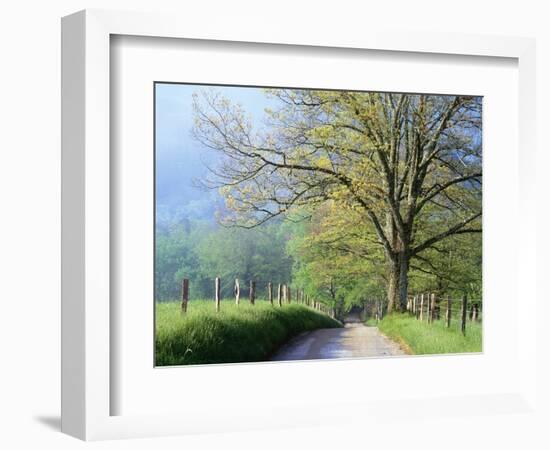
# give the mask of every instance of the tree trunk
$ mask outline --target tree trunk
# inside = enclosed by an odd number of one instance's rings
[[[408,292],[408,281],[409,259],[407,252],[401,252],[391,258],[388,267],[388,313],[395,311],[405,311],[406,309]]]
[[[388,271],[387,284],[388,307],[387,312],[390,313],[398,308],[398,296],[399,280],[400,276],[399,271],[399,265],[391,261],[388,266]]]
[[[409,255],[405,252],[401,252],[399,256],[399,306],[400,304],[399,311],[405,311],[407,302],[408,292],[408,282],[409,260]]]

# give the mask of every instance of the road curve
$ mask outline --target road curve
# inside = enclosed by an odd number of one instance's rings
[[[381,334],[377,327],[366,326],[356,317],[349,317],[346,321],[344,328],[319,329],[309,332],[303,333],[290,341],[278,350],[270,360],[274,361],[323,359],[344,358],[397,356],[406,354],[398,344]]]

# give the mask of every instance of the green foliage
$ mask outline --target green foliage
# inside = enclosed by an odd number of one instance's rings
[[[372,235],[369,229],[371,224],[362,222],[358,214],[351,209],[341,207],[332,202],[326,204],[313,213],[310,221],[301,223],[299,232],[295,232],[287,247],[294,260],[293,280],[297,285],[305,286],[308,292],[331,306],[336,306],[340,313],[344,313],[354,306],[362,306],[367,299],[385,297],[385,284],[384,277],[385,269],[382,249],[372,244]]]
[[[417,258],[411,263],[410,278],[410,291],[414,293],[421,292],[434,292],[438,294],[459,297],[466,293],[469,298],[481,299],[482,295],[482,237],[479,233],[469,235],[455,235],[443,241],[433,248],[427,250],[423,253],[422,258]]]
[[[217,276],[222,277],[222,296],[232,296],[234,279],[239,278],[243,295],[247,293],[247,287],[250,280],[255,280],[258,289],[265,287],[268,282],[277,283],[288,283],[290,279],[291,262],[285,252],[286,242],[285,236],[276,223],[250,230],[239,228],[221,228],[201,241],[197,248],[201,270],[204,278],[211,280]],[[213,297],[213,290],[205,290],[204,294],[211,293],[209,297]]]
[[[190,288],[193,295],[196,291],[201,292],[202,288],[199,285],[202,278],[202,272],[199,265],[199,256],[196,250],[197,245],[212,229],[212,225],[205,222],[197,222],[183,221],[185,222],[162,229],[157,229],[155,247],[155,299],[159,301],[178,298],[180,294],[182,275],[193,280]]]
[[[378,327],[384,334],[398,342],[402,342],[415,354],[438,354],[482,352],[482,324],[478,322],[468,322],[465,336],[461,333],[459,321],[455,322],[447,329],[444,320],[435,321],[429,325],[426,321],[420,321],[409,315],[395,313],[385,317],[379,322]]]
[[[476,254],[448,270],[448,257],[434,262],[435,252],[447,252],[445,240],[458,235],[454,242],[480,246],[480,241],[459,239],[481,232],[482,149],[481,140],[481,122],[482,102],[480,97],[286,89],[269,89],[268,93],[274,105],[267,113],[264,127],[256,129],[241,105],[235,104],[215,90],[194,96],[195,125],[193,134],[203,145],[218,152],[221,161],[206,182],[220,187],[227,206],[221,219],[227,223],[253,227],[275,218],[303,212],[312,218],[308,231],[290,251],[301,260],[294,271],[299,281],[333,303],[343,298],[335,289],[357,293],[368,288],[354,285],[387,285],[388,309],[403,309],[407,300],[409,270],[415,270],[426,276],[417,276],[418,287],[435,283],[438,290],[480,287],[480,270],[469,273],[467,265],[478,262]],[[471,252],[462,249],[456,255],[468,256]]]
[[[305,287],[309,293],[332,305],[340,301],[346,311],[355,305],[362,306],[371,300],[386,298],[386,263],[381,247],[372,242],[373,234],[370,224],[362,222],[355,211],[347,208],[338,207],[334,203],[318,208],[311,216],[311,220],[297,226],[288,245],[288,251],[294,261],[292,277],[295,283]],[[409,271],[409,293],[431,292],[458,297],[466,293],[470,298],[480,299],[482,291],[482,235],[469,233],[451,236],[412,259]],[[334,297],[329,295],[331,289]],[[422,235],[423,230],[417,232]]]
[[[292,263],[285,250],[288,237],[276,223],[250,230],[239,228],[224,228],[206,222],[194,221],[187,221],[182,224],[175,225],[157,232],[156,243],[156,286],[155,297],[157,301],[171,301],[181,296],[181,279],[190,278],[190,298],[214,298],[214,277],[222,278],[222,295],[226,297],[232,295],[235,277],[240,279],[242,296],[249,294],[247,287],[250,280],[255,280],[259,289],[270,281],[276,283],[289,283]]]
[[[157,366],[220,363],[251,362],[268,360],[271,354],[289,339],[303,332],[319,328],[330,328],[341,327],[340,323],[321,313],[302,305],[292,304],[281,307],[271,306],[268,302],[260,300],[254,306],[244,303],[237,307],[233,302],[222,302],[220,313],[216,313],[212,301],[196,301],[190,302],[187,314],[183,315],[179,312],[180,305],[175,302],[156,304],[156,312],[155,358]]]

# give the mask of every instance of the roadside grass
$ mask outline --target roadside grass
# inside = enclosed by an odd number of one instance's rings
[[[300,304],[286,304],[282,307],[272,306],[267,301],[257,300],[255,306],[243,301],[238,307],[232,302],[222,302],[220,312],[216,313],[213,301],[197,300],[189,302],[187,314],[181,314],[179,302],[156,303],[155,361],[158,366],[266,361],[270,355],[289,339],[303,332],[319,328],[331,328],[342,327],[341,323],[319,312]]]
[[[467,322],[466,329],[466,337],[461,333],[459,321],[454,321],[448,329],[444,320],[437,320],[430,324],[425,321],[420,321],[406,314],[390,314],[382,319],[377,325],[375,321],[367,321],[368,325],[378,326],[381,332],[402,345],[413,354],[440,354],[482,352],[482,324],[478,322]]]

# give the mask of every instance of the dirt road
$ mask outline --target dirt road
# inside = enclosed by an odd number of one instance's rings
[[[271,361],[321,359],[363,357],[375,357],[404,355],[405,353],[397,344],[381,334],[377,327],[366,326],[355,316],[351,316],[346,319],[345,328],[327,329],[321,329],[301,334],[286,344],[272,357]]]

